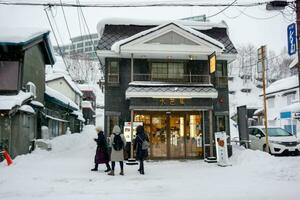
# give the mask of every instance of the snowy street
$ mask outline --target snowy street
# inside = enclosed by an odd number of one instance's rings
[[[86,126],[82,134],[65,135],[52,139],[53,150],[48,152],[43,150],[37,150],[31,154],[19,156],[14,160],[14,164],[8,167],[4,162],[0,163],[0,199],[11,200],[35,200],[54,199],[59,200],[96,199],[211,199],[292,199],[300,195],[300,157],[273,157],[262,152],[242,149],[238,147],[234,147],[234,155],[230,160],[233,166],[224,168],[219,167],[215,164],[208,164],[201,160],[193,161],[150,161],[145,164],[145,176],[137,174],[137,166],[125,166],[125,177],[118,175],[120,166],[116,166],[116,176],[110,177],[104,173],[105,166],[100,164],[100,172],[91,172],[96,145],[92,138],[97,137],[93,126]]]

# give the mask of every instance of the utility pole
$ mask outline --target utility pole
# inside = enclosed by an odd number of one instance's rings
[[[258,49],[258,58],[260,63],[261,61],[262,67],[262,72],[263,90],[263,94],[264,112],[264,121],[266,140],[266,146],[264,150],[269,153],[269,148],[268,131],[268,120],[267,116],[266,93],[266,68],[265,64],[266,56],[266,45],[262,46]]]

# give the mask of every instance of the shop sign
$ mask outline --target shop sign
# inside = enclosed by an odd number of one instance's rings
[[[160,105],[162,106],[169,105],[173,106],[178,105],[184,105],[185,103],[184,99],[180,98],[180,99],[171,98],[167,99],[165,98],[161,98],[160,101]]]

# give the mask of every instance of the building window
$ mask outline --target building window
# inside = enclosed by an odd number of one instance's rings
[[[116,125],[119,125],[119,116],[108,116],[108,121],[109,119],[108,123],[109,121],[109,133],[107,134],[112,134],[113,127]]]
[[[295,93],[291,93],[286,95],[287,101],[287,105],[288,105],[292,104],[295,99]]]
[[[227,68],[226,61],[219,61],[217,62],[216,71],[216,76],[219,77],[227,77]]]
[[[108,83],[119,83],[119,62],[117,61],[110,61],[108,64]]]
[[[217,122],[217,132],[224,131],[228,132],[227,131],[227,121],[226,123],[227,119],[227,116],[225,115],[218,115],[216,116]]]
[[[77,46],[77,48],[82,48],[83,47],[83,43],[78,43]]]
[[[92,42],[90,41],[88,41],[84,43],[86,44],[84,45],[88,46],[92,45]]]
[[[0,61],[0,91],[16,91],[18,88],[19,70],[19,62],[15,61]]]
[[[151,70],[152,78],[155,79],[182,79],[184,76],[184,63],[152,63],[152,72]]]
[[[270,108],[274,108],[275,106],[275,97],[272,97],[267,99],[269,109]]]

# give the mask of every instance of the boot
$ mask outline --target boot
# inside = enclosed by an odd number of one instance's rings
[[[114,176],[114,170],[111,170],[108,174],[108,175],[113,176]]]
[[[96,163],[95,166],[92,170],[91,168],[91,171],[98,171],[98,165]]]
[[[122,175],[124,175],[124,171],[122,170],[121,169],[120,175],[124,176]]]
[[[108,168],[104,171],[106,172],[110,172],[111,170],[112,169]]]

